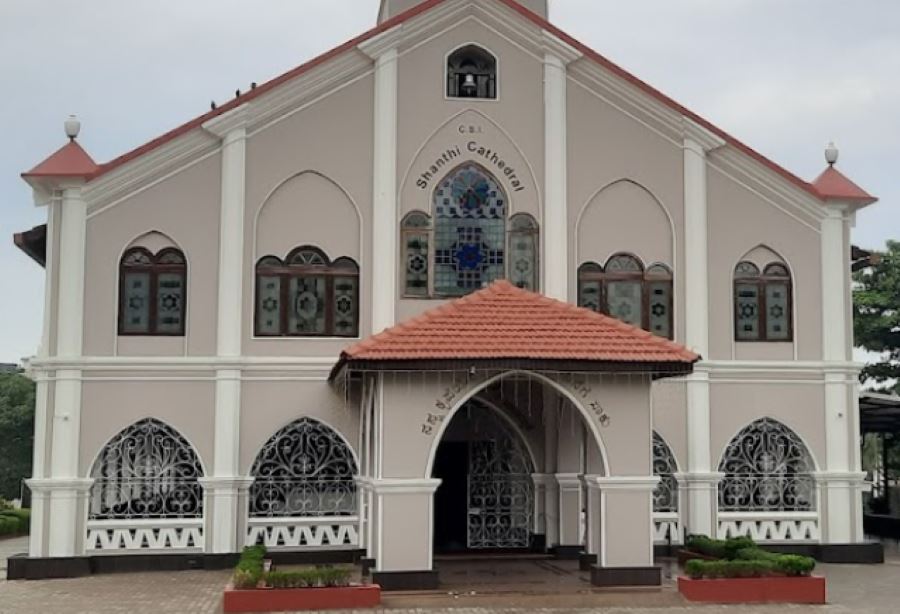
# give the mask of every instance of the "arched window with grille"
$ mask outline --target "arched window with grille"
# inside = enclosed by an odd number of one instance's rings
[[[525,289],[534,290],[538,288],[538,225],[535,219],[527,214],[516,214],[509,219],[508,278],[511,283],[517,287]]]
[[[308,418],[301,418],[280,430],[263,445],[252,466],[251,476],[255,479],[250,489],[250,516],[255,517],[318,517],[351,516],[357,514],[356,483],[357,465],[350,447],[336,431],[319,421]]]
[[[666,338],[673,338],[673,306],[672,291],[673,285],[671,269],[661,263],[645,268],[641,260],[634,255],[621,253],[610,257],[604,266],[591,262],[583,263],[578,270],[578,305],[608,315],[627,323],[644,329]]]
[[[760,511],[797,512],[816,510],[816,493],[813,473],[815,469],[811,455],[802,441],[792,430],[780,422],[771,418],[762,418],[747,426],[732,439],[721,458],[718,470],[726,475],[719,485],[719,510],[727,512],[736,511]]]
[[[175,248],[165,248],[154,254],[142,247],[134,247],[124,253],[120,262],[119,273],[119,308],[118,329],[119,335],[152,336],[183,336],[185,331],[186,295],[186,261],[183,253]]]
[[[477,45],[466,45],[454,51],[448,56],[446,72],[447,76],[447,97],[452,98],[483,99],[497,99],[497,62],[495,57],[487,50]]]
[[[677,481],[675,477],[677,466],[674,455],[666,442],[658,433],[654,431],[652,440],[653,466],[653,473],[661,479],[653,493],[653,512],[677,512],[679,502]]]
[[[106,444],[92,466],[91,476],[94,480],[90,493],[89,516],[91,520],[138,519],[178,519],[203,517],[203,492],[199,480],[204,474],[198,457],[192,447],[175,429],[156,419],[148,418],[135,423],[122,431]]]
[[[792,280],[786,264],[778,262],[770,263],[762,271],[752,262],[742,261],[735,268],[734,279],[735,339],[739,341],[777,341],[788,342],[793,340],[792,309]]]
[[[352,259],[341,257],[332,262],[322,250],[308,245],[293,250],[284,261],[274,256],[267,256],[259,260],[256,267],[256,297],[255,332],[258,337],[312,337],[317,336],[358,337],[359,307],[359,267]]]
[[[403,261],[405,268],[405,280],[404,295],[410,297],[426,297],[430,295],[429,272],[429,263],[431,258],[429,250],[432,226],[430,216],[422,212],[412,212],[405,217],[402,224]]]

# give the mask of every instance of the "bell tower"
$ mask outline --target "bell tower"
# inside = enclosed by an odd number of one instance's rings
[[[381,4],[378,16],[378,22],[379,24],[426,1],[427,0],[381,0]],[[546,19],[548,18],[548,4],[549,0],[515,0],[520,4],[531,11]]]

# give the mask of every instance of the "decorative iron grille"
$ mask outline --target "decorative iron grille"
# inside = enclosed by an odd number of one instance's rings
[[[250,515],[256,517],[306,517],[349,516],[357,513],[355,476],[357,472],[357,466],[350,449],[344,441],[333,429],[313,419],[303,417],[276,433],[261,449],[251,469],[254,482],[250,490]]]
[[[90,494],[90,520],[145,518],[194,518],[202,516],[202,488],[198,480],[203,474],[199,459],[190,445],[177,431],[156,419],[148,418],[134,424],[121,432],[104,447],[93,466],[91,474],[95,481]]]
[[[677,466],[673,453],[667,444],[658,433],[654,432],[652,441],[653,467],[654,475],[659,476],[660,480],[653,494],[654,512],[678,512],[678,486],[674,475],[677,471]]]
[[[729,444],[719,465],[719,471],[726,474],[719,486],[719,511],[809,511],[815,509],[815,485],[812,473],[814,466],[810,454],[803,443],[792,430],[774,419],[763,418],[746,427]]]

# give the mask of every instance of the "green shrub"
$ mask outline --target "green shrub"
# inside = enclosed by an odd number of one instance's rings
[[[797,555],[786,554],[778,556],[774,563],[777,570],[782,573],[789,576],[807,576],[811,574],[814,569],[816,564],[815,560],[810,557]]]
[[[348,586],[350,577],[350,570],[346,568],[323,566],[321,567],[312,567],[293,571],[283,572],[273,571],[265,574],[266,583],[273,588],[279,589],[284,588],[327,587]]]
[[[762,577],[775,575],[798,576],[807,576],[815,569],[815,560],[805,556],[772,553],[762,550],[754,545],[748,546],[745,539],[743,548],[737,548],[740,544],[737,540],[710,545],[700,540],[697,549],[703,554],[712,551],[731,552],[731,558],[723,558],[711,561],[697,560],[688,560],[685,566],[685,571],[689,577],[696,579],[703,578],[731,578]],[[719,540],[708,540],[713,543]]]
[[[263,578],[263,560],[267,551],[264,546],[252,546],[244,548],[237,565],[234,570],[232,578],[233,585],[237,588],[242,589],[250,589],[255,588]]]
[[[30,510],[26,509],[6,509],[1,511],[0,512],[0,519],[9,519],[15,521],[16,528],[12,533],[27,534],[30,528]]]

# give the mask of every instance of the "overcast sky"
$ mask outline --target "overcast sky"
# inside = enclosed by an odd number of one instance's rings
[[[4,274],[0,302],[0,361],[16,362],[33,353],[39,343],[44,271],[12,245],[12,234],[46,221],[46,210],[33,207],[29,188],[18,176],[64,143],[62,120],[73,112],[84,122],[80,142],[98,162],[106,161],[209,109],[210,100],[224,101],[252,81],[263,82],[351,38],[374,24],[379,0],[0,0],[0,120],[4,124],[0,147],[0,269]],[[551,0],[551,20],[575,37],[805,179],[813,179],[824,167],[823,144],[833,138],[841,149],[840,169],[882,201],[859,215],[854,242],[877,249],[889,238],[900,238],[900,1],[886,0]]]

